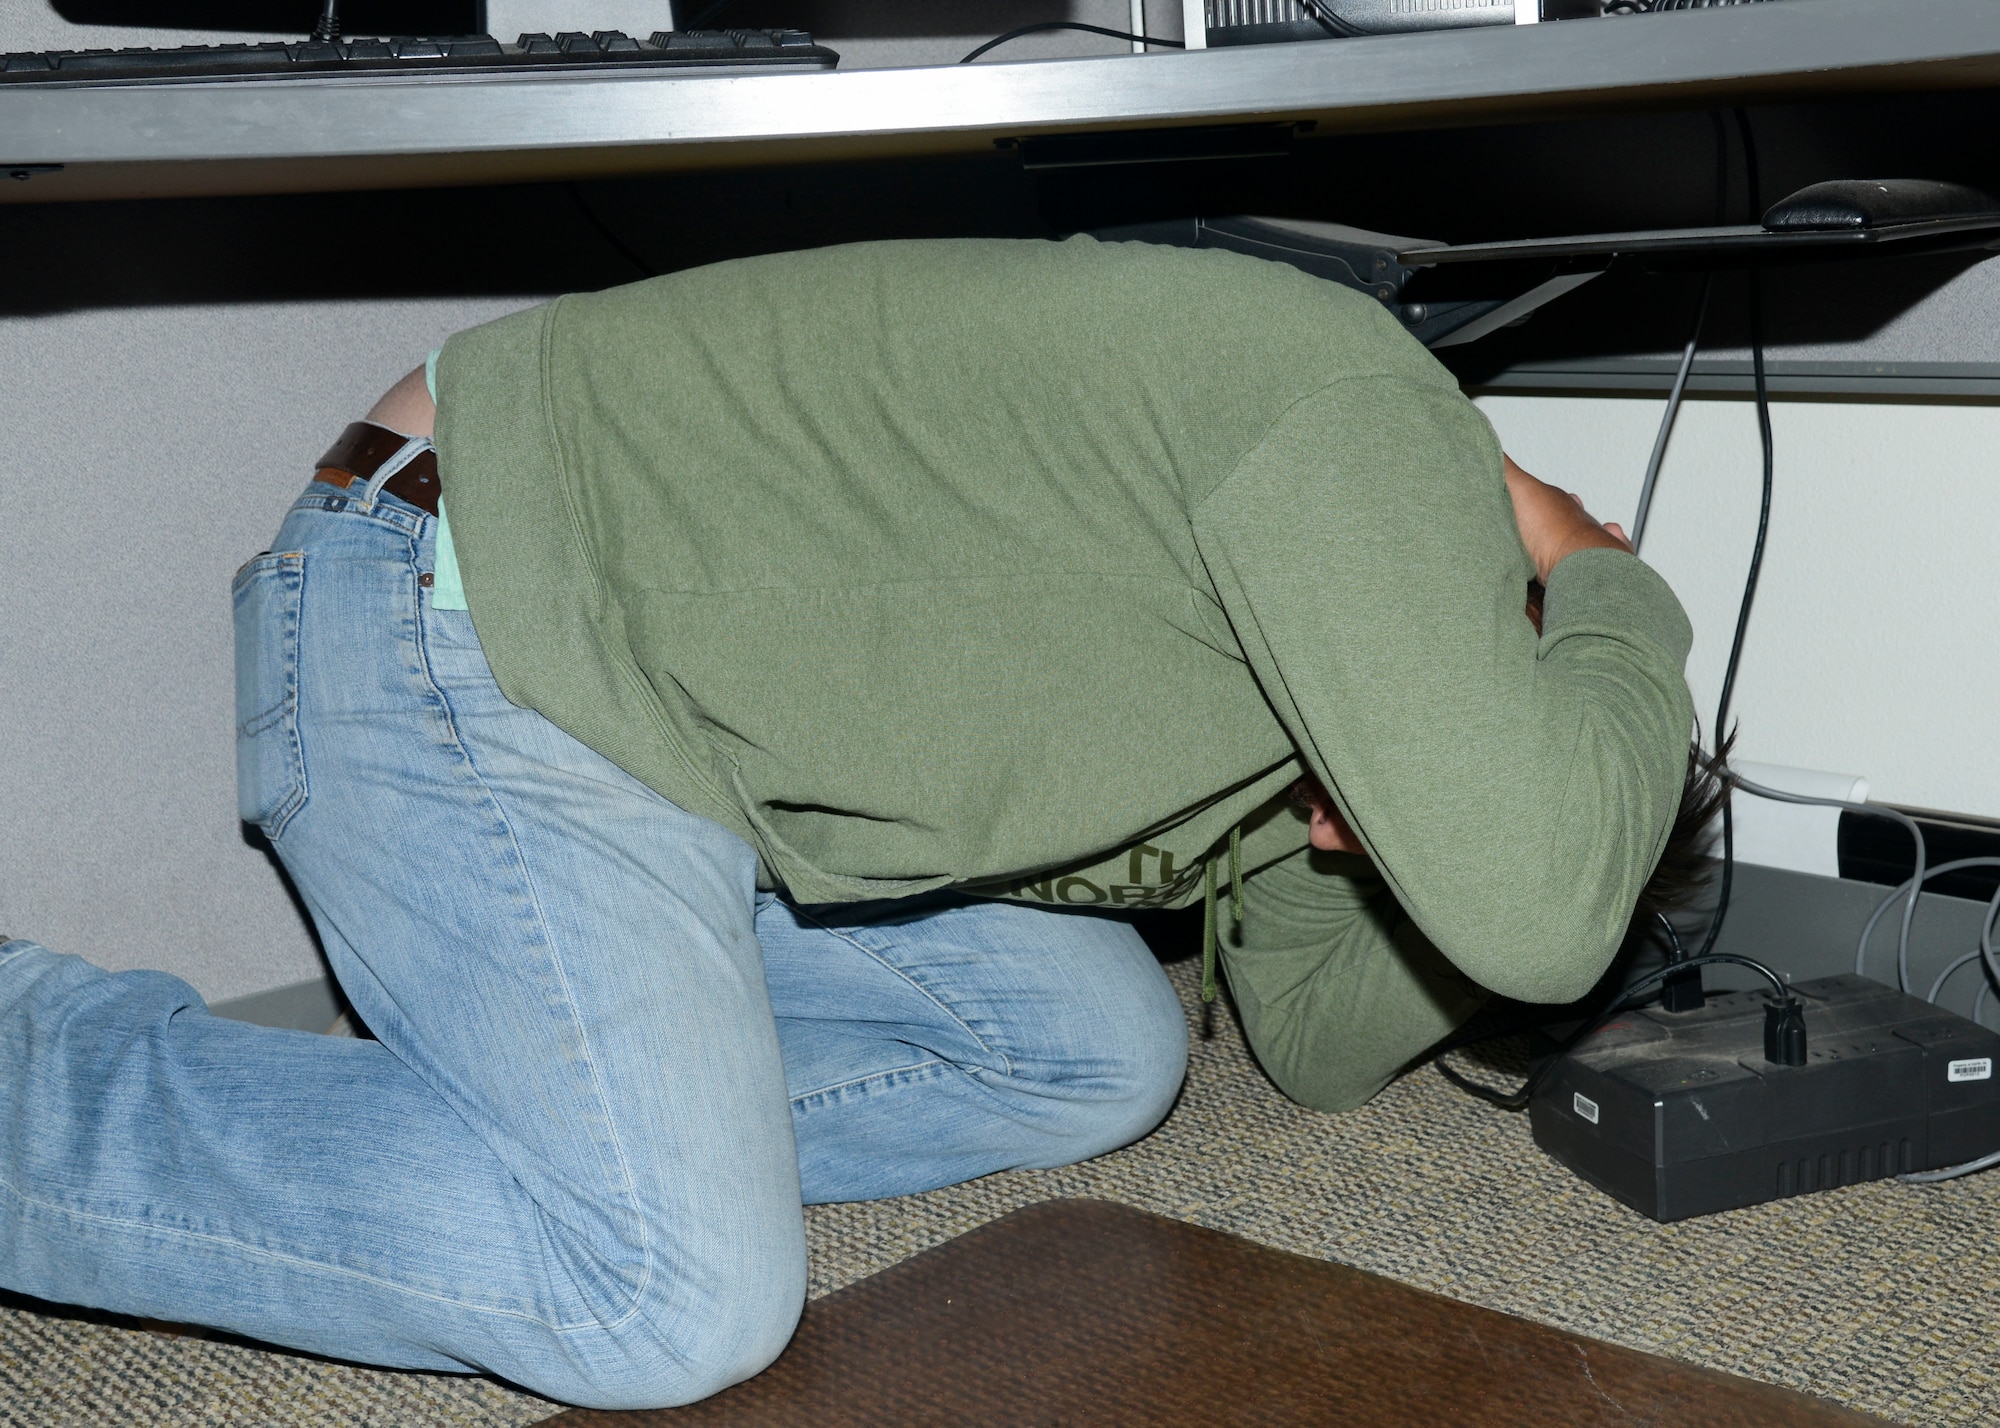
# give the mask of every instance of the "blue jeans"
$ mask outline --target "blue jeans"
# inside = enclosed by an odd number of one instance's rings
[[[692,1401],[762,1369],[788,1341],[804,1296],[803,1203],[906,1194],[1006,1168],[1066,1164],[1130,1142],[1164,1117],[1185,1069],[1185,1023],[1172,989],[1132,928],[1108,919],[942,897],[866,907],[796,908],[756,889],[753,851],[721,826],[686,813],[498,691],[465,613],[430,608],[433,520],[395,498],[313,484],[236,584],[240,812],[270,838],[311,912],[340,985],[380,1042],[255,1027],[210,1016],[190,986],[161,972],[110,974],[22,939],[0,943],[0,1285],[45,1298],[206,1325],[331,1356],[420,1369],[490,1371],[560,1400],[604,1408]]]

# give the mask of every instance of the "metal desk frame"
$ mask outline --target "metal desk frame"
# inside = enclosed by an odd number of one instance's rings
[[[24,181],[0,183],[0,200],[18,201],[345,189],[575,178],[702,167],[964,153],[1032,134],[1271,121],[1311,122],[1322,133],[1443,127],[1633,109],[1710,105],[2000,84],[2000,7],[1991,0],[1783,0],[1768,4],[1648,16],[1308,43],[981,65],[700,77],[563,77],[432,82],[391,79],[188,82],[101,88],[0,87],[0,171],[43,166]]]

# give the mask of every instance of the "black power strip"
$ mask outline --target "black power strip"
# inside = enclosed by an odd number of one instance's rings
[[[1844,975],[1798,984],[1810,1046],[1805,1065],[1788,1068],[1765,1059],[1765,992],[1712,995],[1701,1009],[1675,1014],[1654,1007],[1623,1014],[1583,1040],[1544,1075],[1529,1104],[1534,1139],[1541,1148],[1588,1182],[1656,1221],[1672,1221],[1859,1182],[1959,1165],[2000,1149],[2000,1034],[1866,978]]]

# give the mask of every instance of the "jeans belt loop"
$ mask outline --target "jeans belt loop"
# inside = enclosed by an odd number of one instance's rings
[[[360,499],[371,505],[384,490],[434,517],[438,514],[441,489],[435,447],[429,438],[412,437],[369,422],[359,421],[350,424],[316,464],[316,479],[346,491],[358,480],[367,483]]]

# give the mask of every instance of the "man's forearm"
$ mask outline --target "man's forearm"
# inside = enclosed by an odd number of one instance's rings
[[[1603,548],[1633,551],[1620,526],[1602,524],[1589,514],[1578,497],[1533,477],[1503,454],[1505,476],[1523,543],[1537,570],[1537,583],[1545,585],[1556,567],[1570,555],[1585,549]]]
[[[1229,987],[1253,1050],[1266,1072],[1288,1097],[1315,1110],[1348,1110],[1367,1101],[1403,1067],[1468,1018],[1485,996],[1428,943],[1373,877],[1340,875],[1326,869],[1324,855],[1302,852],[1260,871],[1246,882],[1246,910],[1240,941],[1226,941],[1222,950]]]

